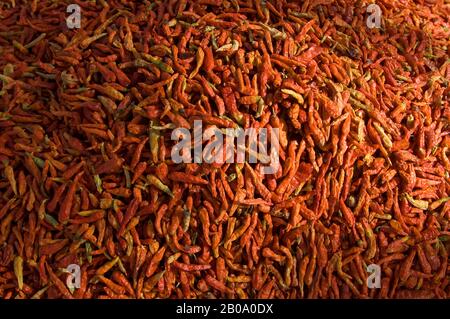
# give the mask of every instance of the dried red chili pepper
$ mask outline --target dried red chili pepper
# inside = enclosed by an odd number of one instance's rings
[[[55,27],[64,24],[65,5],[56,1],[14,1],[0,8],[0,230],[0,298],[6,298],[270,298],[448,298],[449,206],[449,113],[448,12],[445,2],[402,2],[402,6],[381,2],[383,29],[366,27],[366,2],[303,3],[280,1],[162,1],[152,4],[128,1],[83,3],[83,32]],[[261,163],[175,163],[171,156],[171,130],[181,127],[193,133],[195,120],[201,120],[204,128],[233,129],[266,128],[271,136],[278,128],[279,168],[271,174],[261,175]],[[72,262],[81,262],[81,288],[68,289],[62,269]],[[368,288],[366,267],[372,263],[381,266],[381,290]],[[225,155],[232,160],[240,147],[249,155],[252,149],[235,144]]]

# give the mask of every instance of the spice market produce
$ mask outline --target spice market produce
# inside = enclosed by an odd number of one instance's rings
[[[0,299],[104,298],[324,298],[449,298],[450,208],[450,107],[450,4],[449,0],[359,1],[339,0],[329,1],[243,0],[154,1],[100,0],[94,1],[0,1]],[[272,174],[261,174],[261,162],[174,162],[172,131],[178,127],[193,131],[194,121],[201,121],[204,128],[227,129],[266,128],[272,137],[277,132],[279,167]],[[369,23],[377,13],[381,24],[375,27]],[[79,276],[72,286],[73,268]],[[379,12],[367,8],[376,3]]]

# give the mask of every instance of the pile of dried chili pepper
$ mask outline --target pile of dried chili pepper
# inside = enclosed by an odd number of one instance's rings
[[[369,28],[367,7],[372,1],[201,0],[195,1],[105,1],[38,1],[7,0],[0,2],[0,298],[448,298],[450,294],[448,256],[450,252],[450,138],[449,134],[450,58],[450,5],[448,0],[375,1],[381,10],[381,27]],[[202,120],[205,126],[280,129],[280,168],[274,175],[259,175],[259,163],[174,163],[171,158],[171,130],[179,126],[191,129],[194,120]],[[66,20],[70,3],[80,6],[81,28],[69,29]],[[381,267],[381,287],[368,288],[368,265]],[[68,287],[68,265],[80,266],[80,286]]]

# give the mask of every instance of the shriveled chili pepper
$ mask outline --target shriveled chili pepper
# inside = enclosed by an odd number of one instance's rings
[[[82,3],[82,33],[69,28],[62,33],[56,26],[66,10],[65,3],[45,0],[5,4],[0,15],[0,279],[0,298],[333,298],[448,298],[449,204],[448,172],[450,168],[449,104],[448,15],[446,1],[379,3],[382,15],[382,28],[368,28],[366,2],[206,1],[113,2],[93,1]],[[224,135],[223,160],[211,163],[203,158],[210,146],[220,142],[219,136],[206,136],[211,129]],[[183,161],[174,160],[172,152],[177,142],[171,138],[175,129],[182,129],[186,138]],[[68,264],[80,264],[81,288],[69,288],[65,282]],[[381,289],[369,288],[366,267],[373,263],[381,268]],[[265,130],[270,143],[253,134],[246,135],[244,145],[235,137],[238,130]],[[269,173],[265,170],[275,160],[279,165]]]

